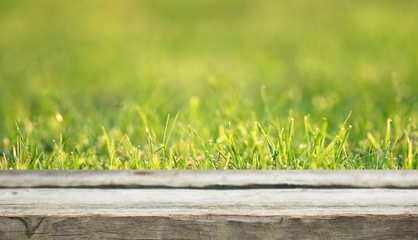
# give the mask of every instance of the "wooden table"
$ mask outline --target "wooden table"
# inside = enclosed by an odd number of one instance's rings
[[[207,239],[418,239],[418,172],[414,171],[0,171],[0,239]]]

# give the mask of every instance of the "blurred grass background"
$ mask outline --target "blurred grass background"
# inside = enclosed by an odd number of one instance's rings
[[[265,144],[269,139],[261,137],[254,122],[258,121],[275,143],[277,136],[269,122],[283,124],[287,130],[289,119],[295,118],[294,136],[287,157],[292,161],[318,156],[339,132],[346,117],[352,111],[348,123],[353,126],[339,161],[354,160],[350,165],[355,168],[404,168],[402,161],[409,157],[410,168],[417,168],[416,130],[418,113],[418,2],[389,0],[345,1],[272,1],[268,0],[254,1],[183,1],[79,1],[23,1],[1,0],[0,5],[0,137],[1,168],[96,168],[100,169],[117,168],[228,168],[293,168],[296,163],[278,167]],[[306,134],[306,114],[312,127],[312,137],[316,140],[315,130],[323,128],[324,116],[327,120],[325,139],[317,153],[310,153],[312,147]],[[169,113],[172,121],[179,111],[169,143],[165,125]],[[375,151],[383,152],[382,158],[395,162],[385,165],[376,164],[376,156],[366,157]],[[126,138],[139,158],[124,152]],[[235,150],[227,140],[230,125],[232,138],[239,146]],[[305,165],[301,168],[328,168],[318,163]],[[236,153],[235,161],[244,161],[241,165],[227,165]],[[117,163],[108,163],[113,157]],[[349,168],[343,163],[339,168]]]

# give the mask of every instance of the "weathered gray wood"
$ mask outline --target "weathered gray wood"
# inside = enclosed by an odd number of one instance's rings
[[[189,188],[258,188],[289,187],[350,187],[373,188],[418,188],[418,176],[417,171],[326,171],[214,171],[128,171],[0,171],[0,188],[9,187],[166,187]]]
[[[418,191],[405,189],[262,189],[240,190],[209,190],[187,189],[54,189],[39,189],[0,189],[0,211],[2,216],[29,215],[63,215],[67,216],[84,215],[148,216],[195,215],[219,214],[224,215],[281,216],[285,215],[292,216],[320,216],[343,215],[361,215],[365,214],[382,215],[394,215],[407,214],[418,215]]]
[[[0,239],[196,239],[418,239],[418,182],[417,173],[412,171],[146,171],[0,171]]]
[[[0,235],[0,239],[30,239],[37,240],[60,239],[192,239],[237,239],[241,240],[252,239],[322,239],[326,240],[333,239],[376,239],[380,240],[405,239],[417,239],[418,232],[417,230],[418,220],[417,216],[339,216],[302,218],[298,217],[282,216],[259,217],[255,216],[241,216],[205,215],[205,216],[129,217],[87,216],[73,217],[51,216],[36,217],[32,216],[6,217],[0,217]]]
[[[418,191],[405,189],[266,189],[232,190],[174,189],[81,189],[77,188],[57,189],[45,188],[29,189],[21,188],[15,189],[0,189],[0,235],[1,239],[69,239],[73,238],[88,239],[110,239],[114,238],[131,239],[158,239],[163,238],[186,239],[287,239],[291,238],[316,239],[415,239],[418,234]]]

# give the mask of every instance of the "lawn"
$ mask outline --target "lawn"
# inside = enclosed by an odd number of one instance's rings
[[[213,0],[194,1],[74,0],[70,1],[38,0],[2,0],[0,6],[0,169],[418,169],[418,1],[374,0],[333,1]]]

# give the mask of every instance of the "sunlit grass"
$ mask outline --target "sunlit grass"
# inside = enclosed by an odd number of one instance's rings
[[[418,169],[418,31],[418,2],[414,1],[274,1],[93,1],[6,1],[0,5],[0,169]]]

